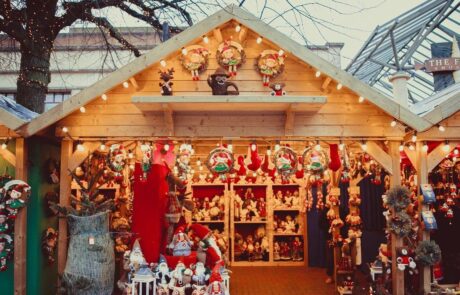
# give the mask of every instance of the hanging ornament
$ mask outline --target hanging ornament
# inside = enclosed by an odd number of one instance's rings
[[[290,147],[281,147],[274,153],[273,158],[273,162],[275,163],[275,167],[278,173],[281,177],[283,182],[288,182],[291,175],[295,174],[297,168],[298,158],[296,153]]]
[[[263,50],[260,54],[257,60],[257,67],[259,72],[262,76],[263,84],[265,86],[269,86],[270,82],[270,78],[274,78],[283,72],[284,68],[284,61],[286,57],[283,51],[267,50]]]
[[[211,151],[207,159],[206,164],[211,173],[216,174],[224,181],[226,180],[226,174],[231,172],[234,164],[234,156],[232,152],[228,149],[223,147],[219,147]]]
[[[152,163],[152,147],[148,144],[142,144],[140,147],[140,149],[142,153],[142,166],[143,176],[145,180],[147,178],[147,174],[150,170]]]
[[[196,81],[199,80],[199,75],[207,70],[208,65],[208,61],[209,53],[208,49],[200,45],[194,45],[186,47],[182,51],[181,62],[183,67],[190,72],[192,76],[192,80]]]
[[[315,149],[311,147],[307,147],[304,151],[302,156],[303,162],[303,167],[304,171],[310,175],[308,181],[310,185],[316,186],[322,184],[325,171],[328,167],[329,163],[329,159],[326,153],[322,150]]]
[[[193,150],[191,145],[187,144],[182,144],[179,149],[179,153],[177,157],[177,161],[176,168],[177,166],[178,177],[183,180],[187,180],[187,175],[191,170],[190,165],[189,167],[190,160]]]
[[[216,55],[217,60],[220,66],[226,68],[229,73],[229,76],[236,76],[237,68],[241,66],[245,61],[246,56],[242,45],[232,40],[228,40],[221,43],[218,47]]]
[[[118,144],[115,144],[111,145],[110,150],[108,155],[109,161],[109,166],[114,173],[114,182],[119,183],[123,182],[124,177],[123,176],[123,171],[127,162],[127,154],[125,149],[123,145]]]

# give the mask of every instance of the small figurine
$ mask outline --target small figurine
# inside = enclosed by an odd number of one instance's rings
[[[286,86],[285,85],[284,83],[273,83],[269,85],[272,90],[270,94],[272,95],[270,96],[285,96],[286,94],[286,92],[282,89]]]
[[[285,229],[285,233],[295,233],[295,230],[296,226],[295,222],[292,218],[292,216],[288,215],[286,217]]]
[[[398,269],[402,271],[403,271],[408,267],[415,270],[416,264],[413,258],[409,256],[408,251],[408,250],[404,248],[400,250],[400,254],[397,258],[396,260]]]
[[[280,249],[280,252],[281,260],[290,260],[292,259],[291,254],[291,250],[287,242],[282,242]]]
[[[213,272],[211,275],[209,284],[206,295],[225,295],[226,293],[226,289],[223,283],[222,284],[222,279],[219,273],[217,272]]]
[[[157,294],[162,295],[169,295],[169,289],[168,285],[170,281],[171,277],[170,276],[170,272],[166,261],[163,256],[160,256],[160,262],[157,268]]]
[[[300,205],[300,200],[299,191],[297,190],[295,190],[292,196],[292,207],[299,207]]]
[[[274,261],[278,261],[281,260],[280,253],[280,249],[281,249],[279,244],[280,243],[276,242],[274,244],[274,250],[273,250],[274,252],[273,257]]]
[[[169,283],[169,289],[173,291],[173,294],[184,295],[185,295],[184,270],[185,272],[186,268],[183,262],[179,261],[176,266],[174,270],[171,273],[171,279]]]
[[[135,240],[132,251],[130,252],[129,261],[129,266],[131,270],[136,271],[143,265],[146,265],[147,263],[145,259],[139,243],[139,240]]]
[[[226,80],[230,77],[222,68],[218,68],[215,72],[215,73],[208,77],[207,82],[210,87],[211,87],[213,96],[214,95],[239,95],[239,91],[237,85],[234,83]],[[229,91],[228,88],[232,87],[236,90],[232,91]]]
[[[7,212],[4,210],[0,209],[0,234],[6,233],[8,231],[9,227],[9,226],[7,222]]]
[[[159,83],[161,95],[165,96],[169,96],[173,95],[172,85],[173,85],[172,79],[173,79],[174,68],[172,68],[165,71],[159,71],[160,75],[160,79],[163,81]]]
[[[293,196],[292,195],[290,191],[287,191],[285,196],[284,199],[284,206],[289,208],[292,207]]]
[[[55,260],[54,256],[55,252],[56,244],[57,244],[58,232],[52,228],[49,228],[44,231],[42,238],[42,251],[44,255],[45,255],[47,259],[49,264],[53,264]]]
[[[173,256],[189,256],[191,253],[191,248],[193,244],[193,243],[186,234],[185,235],[182,229],[183,228],[178,228],[169,247],[172,251],[173,252]]]
[[[303,259],[303,245],[300,239],[300,237],[296,236],[298,237],[295,237],[293,242],[292,243],[292,253],[293,253],[292,257],[293,261],[302,261]]]
[[[8,246],[8,242],[5,236],[1,237],[0,238],[0,271],[5,271],[7,268],[7,259],[9,259],[10,255],[10,250]]]

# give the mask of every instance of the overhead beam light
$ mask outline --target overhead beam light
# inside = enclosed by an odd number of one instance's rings
[[[64,133],[68,133],[69,129],[68,131],[68,127],[64,126],[62,128],[62,132]]]
[[[240,32],[241,30],[241,25],[239,24],[237,24],[235,28],[236,33],[237,32]]]
[[[426,141],[423,142],[422,150],[425,152],[429,151],[428,150],[428,146]]]
[[[122,84],[124,88],[129,88],[129,83],[126,81],[122,83]]]
[[[188,52],[186,48],[184,47],[182,47],[181,52],[183,55],[187,55],[187,51]]]
[[[444,152],[448,153],[450,150],[450,148],[449,141],[446,140],[443,147],[442,148]]]
[[[397,121],[394,119],[393,119],[390,124],[391,127],[395,127],[397,125]]]
[[[343,151],[345,146],[342,140],[340,140],[339,145],[339,150]]]
[[[81,113],[85,113],[86,112],[86,108],[83,106],[81,106],[79,110],[80,110]]]
[[[359,96],[358,102],[361,103],[363,103],[365,99],[363,96]]]
[[[320,71],[316,71],[315,76],[317,78],[319,78],[321,76],[321,72]]]
[[[417,140],[417,133],[415,130],[414,132],[411,139],[413,143],[414,141],[414,144]]]
[[[165,60],[161,60],[160,63],[160,64],[162,67],[166,67],[166,65],[167,65]]]
[[[316,151],[320,151],[321,150],[321,146],[319,140],[316,141],[315,149]]]
[[[361,144],[361,147],[363,151],[367,151],[367,145],[366,141],[363,140]]]
[[[438,124],[437,126],[439,131],[441,132],[445,132],[446,130],[446,128],[442,125]]]
[[[203,42],[207,44],[209,43],[209,39],[205,34],[203,37]]]
[[[259,36],[256,40],[257,45],[258,44],[261,44],[263,40],[263,38]]]
[[[78,141],[77,144],[76,149],[77,147],[77,151],[82,152],[85,150],[83,143],[80,141]]]
[[[404,144],[405,143],[401,142],[399,147],[399,151],[401,152],[404,151]]]
[[[341,90],[343,87],[344,86],[340,83],[338,83],[336,88],[338,89],[336,90]]]

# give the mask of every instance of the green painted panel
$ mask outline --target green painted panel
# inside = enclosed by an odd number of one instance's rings
[[[8,264],[8,269],[4,272],[0,272],[0,295],[12,295],[14,292],[14,270],[13,268],[14,264],[12,260]],[[14,177],[15,172],[15,168],[6,161],[4,159],[1,155],[0,157],[0,175],[4,175],[6,173]],[[10,141],[8,145],[8,150],[14,153],[15,151],[15,141]]]

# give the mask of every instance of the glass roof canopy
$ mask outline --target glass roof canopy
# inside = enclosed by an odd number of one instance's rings
[[[460,41],[460,0],[428,0],[411,10],[406,12],[398,17],[389,21],[381,26],[377,26],[358,53],[347,67],[347,71],[361,80],[373,86],[392,98],[392,86],[388,79],[389,76],[397,71],[406,71],[413,76],[408,82],[409,98],[412,104],[422,101],[434,94],[433,76],[422,71],[414,71],[414,63],[422,63],[427,59],[431,58],[431,43],[451,42],[455,34]]]

